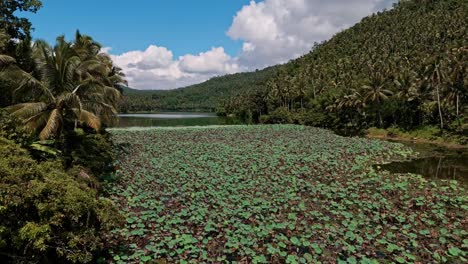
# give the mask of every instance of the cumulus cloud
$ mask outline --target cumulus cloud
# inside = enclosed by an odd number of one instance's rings
[[[171,89],[185,86],[196,83],[202,82],[214,76],[238,72],[244,69],[237,64],[236,59],[229,56],[222,47],[214,47],[209,51],[194,55],[189,54],[182,56],[177,59],[173,59],[173,53],[165,47],[159,47],[151,44],[145,51],[131,51],[118,55],[110,55],[115,64],[122,68],[125,73],[131,87],[142,89]],[[109,53],[112,48],[102,48],[102,52]]]
[[[179,59],[180,61],[180,68],[186,72],[199,73],[213,74],[226,73],[232,73],[240,71],[241,67],[237,64],[236,60],[231,58],[228,54],[225,53],[224,48],[219,47],[217,48],[213,48],[209,51],[195,55],[190,55],[190,54],[183,56]]]
[[[251,1],[249,5],[244,6],[235,16],[232,24],[227,33],[232,39],[244,41],[242,52],[239,57],[240,63],[247,66],[251,69],[284,62],[304,54],[310,50],[315,42],[320,42],[329,38],[334,34],[354,24],[364,17],[382,9],[391,7],[395,0],[326,0],[266,0],[261,2]]]
[[[313,47],[314,43],[323,41],[340,31],[355,24],[362,18],[375,12],[391,7],[396,0],[266,0],[262,1],[252,1],[237,12],[230,27],[227,31],[227,35],[234,40],[242,40],[242,49],[236,57],[232,57],[226,53],[223,47],[214,47],[207,51],[194,55],[189,53],[176,59],[168,48],[152,45],[142,51],[131,51],[118,55],[110,55],[115,63],[123,69],[127,76],[131,87],[142,89],[169,89],[181,87],[204,81],[214,76],[256,69],[284,62],[307,53]],[[112,50],[107,47],[102,50],[108,53]]]
[[[150,45],[146,50],[142,51],[130,51],[114,57],[117,62],[128,67],[141,69],[146,70],[157,69],[162,68],[166,68],[172,64],[173,60],[173,55],[171,51],[164,47],[159,47],[154,45]]]

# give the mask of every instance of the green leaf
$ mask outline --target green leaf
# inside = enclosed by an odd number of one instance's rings
[[[140,260],[144,262],[147,262],[153,259],[152,258],[151,256],[143,256],[143,258],[142,256]]]
[[[267,263],[267,260],[265,256],[263,255],[259,255],[261,256],[255,256],[253,259],[253,263]]]
[[[311,263],[313,259],[313,256],[311,254],[307,253],[306,253],[302,256],[309,262],[307,263]]]
[[[460,256],[458,255],[462,252],[459,248],[455,247],[450,247],[448,250],[449,254],[453,256]]]
[[[291,264],[298,264],[297,257],[296,255],[288,255],[286,261],[286,263]]]
[[[319,245],[315,243],[314,243],[310,245],[312,246],[311,247],[314,249],[315,253],[320,255],[320,253],[321,255],[323,251]]]
[[[352,264],[357,264],[357,259],[353,256],[349,257],[348,256],[347,263]]]
[[[406,263],[406,260],[402,257],[397,257],[395,260],[399,263]]]
[[[292,237],[291,240],[292,244],[297,246],[301,245],[301,244],[298,238],[296,237]]]

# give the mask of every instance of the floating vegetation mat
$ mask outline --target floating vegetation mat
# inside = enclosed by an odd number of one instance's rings
[[[116,143],[125,144],[119,163],[118,181],[109,187],[108,192],[126,218],[126,227],[115,231],[115,236],[123,238],[127,249],[113,254],[114,261],[118,263],[152,262],[157,263],[402,263],[466,262],[467,238],[467,197],[465,192],[454,180],[438,183],[427,181],[418,175],[377,172],[372,169],[372,165],[406,158],[412,155],[411,150],[400,144],[374,140],[340,137],[326,130],[308,127],[287,125],[268,126],[242,126],[183,129],[121,130],[112,131]]]

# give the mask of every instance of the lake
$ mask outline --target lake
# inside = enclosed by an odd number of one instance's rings
[[[382,169],[387,170],[393,173],[410,173],[419,174],[429,179],[436,180],[444,179],[457,180],[463,184],[468,185],[468,149],[451,149],[430,144],[403,142],[402,143],[410,147],[419,154],[418,158],[412,160],[400,162],[396,162],[378,166]],[[240,122],[231,118],[220,117],[213,113],[174,112],[162,112],[151,114],[123,114],[119,115],[120,121],[116,127],[122,128],[135,127],[168,127],[191,126],[226,125],[240,124]]]
[[[220,117],[213,113],[173,112],[159,112],[161,113],[147,114],[120,114],[119,117],[120,121],[116,127],[122,128],[131,127],[167,127],[190,126],[226,125],[239,123],[230,118]]]
[[[382,170],[387,170],[393,173],[410,173],[419,174],[428,179],[437,181],[442,179],[447,180],[456,180],[468,187],[468,149],[452,149],[431,144],[423,143],[400,142],[412,148],[414,151],[419,153],[418,157],[411,160],[399,162],[395,162],[379,166]]]

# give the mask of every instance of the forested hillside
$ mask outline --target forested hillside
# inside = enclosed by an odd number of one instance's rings
[[[456,0],[439,1],[427,0],[413,0],[399,2],[391,9],[365,18],[358,24],[336,35],[330,40],[315,46],[310,53],[286,64],[251,73],[243,73],[214,78],[204,83],[170,91],[127,91],[126,100],[120,110],[124,112],[167,110],[190,110],[217,111],[221,114],[233,114],[248,121],[268,123],[298,123],[331,128],[349,135],[373,126],[383,128],[393,127],[406,130],[425,127],[438,131],[450,131],[456,134],[466,133],[467,93],[467,65],[468,41],[467,22],[468,2]]]
[[[147,91],[124,88],[125,100],[120,109],[121,112],[147,112],[161,110],[177,110],[200,111],[215,111],[220,104],[229,98],[255,90],[257,90],[266,85],[266,81],[272,77],[275,71],[275,67],[270,67],[261,71],[235,74],[218,77],[213,78],[203,83],[183,88],[168,91],[158,90]]]
[[[269,80],[265,89],[260,89],[255,92],[257,96],[252,96],[253,91],[244,95],[233,97],[224,105],[224,111],[267,123],[300,123],[331,128],[350,133],[374,126],[383,128],[394,127],[409,129],[424,126],[447,130],[457,133],[466,132],[466,121],[468,93],[467,88],[468,38],[467,25],[468,1],[452,0],[441,1],[427,0],[400,1],[393,9],[367,17],[353,27],[338,34],[328,41],[314,47],[310,53],[281,67],[274,78]]]

